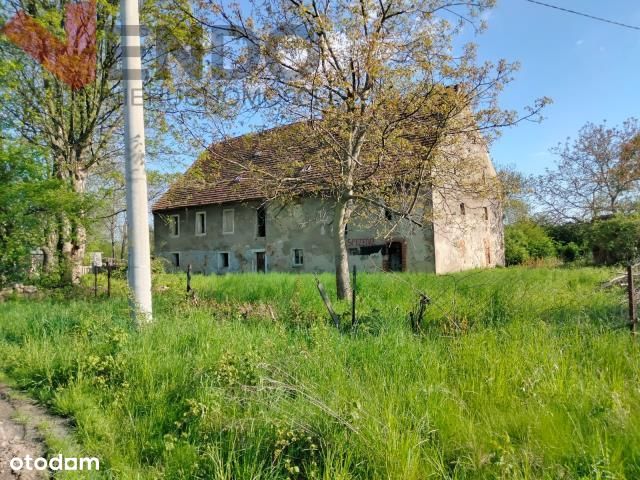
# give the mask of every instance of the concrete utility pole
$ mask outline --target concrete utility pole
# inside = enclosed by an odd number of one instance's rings
[[[127,223],[129,241],[128,264],[128,281],[132,296],[132,313],[138,326],[152,320],[151,275],[148,215],[147,184],[145,169],[145,143],[140,33],[140,27],[138,7],[138,0],[121,0],[122,56],[122,67],[125,90],[125,135]]]

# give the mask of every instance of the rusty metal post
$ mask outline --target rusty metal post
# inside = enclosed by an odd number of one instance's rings
[[[93,266],[94,274],[94,297],[97,297],[97,285],[98,269],[97,265],[94,264]]]
[[[629,311],[630,327],[632,334],[636,334],[637,317],[636,306],[635,291],[633,273],[633,267],[630,263],[627,268],[627,285],[628,291]]]
[[[188,264],[187,269],[187,293],[191,292],[192,288],[191,287],[191,281],[192,265],[190,264]]]

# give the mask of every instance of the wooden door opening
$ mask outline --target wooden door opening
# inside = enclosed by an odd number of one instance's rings
[[[403,257],[402,259],[403,252],[402,243],[398,242],[393,242],[389,244],[388,251],[389,263],[388,263],[390,271],[395,271],[399,272],[403,271]]]
[[[259,273],[265,273],[266,271],[266,255],[264,251],[260,252],[255,252],[256,256],[256,271]]]

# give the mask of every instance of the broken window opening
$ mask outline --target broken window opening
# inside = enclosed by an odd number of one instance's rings
[[[384,245],[374,245],[372,246],[364,246],[360,247],[360,255],[369,255],[376,254],[387,249],[385,247]],[[385,253],[384,251],[383,254]]]
[[[257,210],[257,237],[266,237],[266,210],[265,206],[261,205]]]
[[[179,236],[180,232],[180,219],[179,215],[171,215],[170,220],[170,229],[171,235],[175,237]]]

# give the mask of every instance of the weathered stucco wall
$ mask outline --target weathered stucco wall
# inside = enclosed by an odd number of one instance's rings
[[[331,204],[316,198],[305,198],[299,202],[287,205],[269,204],[266,209],[266,237],[258,237],[257,202],[186,208],[154,214],[154,234],[156,255],[175,263],[175,254],[179,254],[180,271],[190,264],[195,272],[206,273],[249,272],[258,270],[260,252],[264,252],[266,271],[297,272],[315,272],[334,271],[333,224],[333,210]],[[349,225],[347,236],[350,252],[350,264],[358,267],[360,271],[379,271],[390,268],[402,268],[408,271],[435,272],[435,259],[433,245],[433,230],[430,224],[423,228],[402,221],[394,231],[390,240],[393,244],[393,250],[381,247],[377,253],[365,254],[385,245],[384,236],[395,222],[388,221],[386,225],[360,219]],[[234,209],[234,233],[222,234],[223,211],[227,209]],[[196,235],[196,212],[206,212],[206,234]],[[180,231],[178,236],[171,236],[170,219],[172,215],[180,216]],[[295,249],[302,249],[303,259],[302,265],[294,265],[294,253]],[[228,253],[228,267],[224,267],[221,255]],[[397,256],[390,262],[391,255]]]
[[[505,262],[504,255],[504,241],[503,214],[498,193],[494,189],[499,188],[494,167],[483,143],[469,143],[457,147],[456,152],[472,159],[474,168],[465,172],[474,178],[469,178],[469,184],[477,193],[471,194],[465,191],[463,186],[459,188],[455,183],[443,183],[442,189],[434,189],[433,194],[434,215],[433,220],[435,252],[435,273],[442,274],[476,268],[503,266]]]
[[[487,202],[481,202],[468,198],[459,198],[455,200],[467,200],[463,202],[438,202],[440,206],[438,216],[434,221],[434,232],[436,273],[441,274],[476,268],[494,267],[504,265],[504,249],[502,231],[502,214],[499,208]],[[464,214],[459,206],[464,202]]]
[[[428,212],[415,212],[417,217],[430,219],[423,228],[404,220],[395,225],[394,216],[381,211],[370,211],[362,218],[350,220],[346,236],[349,249],[349,262],[361,271],[395,270],[446,273],[469,269],[504,265],[503,223],[496,174],[483,139],[478,135],[472,135],[443,148],[441,161],[432,172],[431,193],[425,195],[423,206]],[[266,208],[266,236],[258,236],[258,202],[251,202],[183,208],[154,214],[155,238],[155,253],[175,264],[179,254],[179,269],[184,270],[190,263],[195,272],[223,274],[229,272],[273,271],[288,272],[315,272],[334,271],[333,206],[330,201],[309,197],[285,205],[272,202]],[[223,214],[224,210],[233,210],[233,232],[223,234]],[[206,213],[206,234],[196,235],[196,220],[198,212]],[[180,221],[179,236],[173,236],[166,219],[178,214]]]

